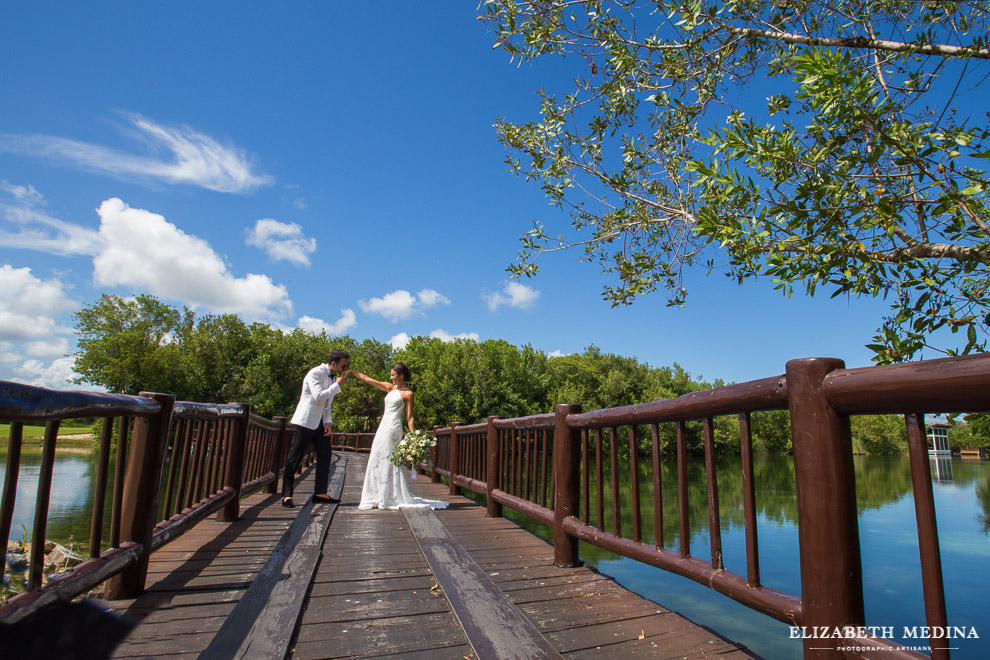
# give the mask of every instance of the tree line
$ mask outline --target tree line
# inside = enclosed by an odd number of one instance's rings
[[[411,369],[416,397],[415,424],[419,428],[483,421],[490,415],[513,417],[549,413],[557,403],[579,403],[585,411],[667,399],[727,384],[720,380],[709,382],[694,377],[679,365],[658,367],[589,346],[581,353],[554,357],[529,345],[519,347],[502,340],[457,340],[450,342],[418,335],[400,350],[378,340],[309,333],[298,328],[286,332],[263,323],[247,323],[233,314],[198,316],[188,309],[180,310],[146,294],[129,299],[107,294],[75,314],[79,350],[74,364],[80,380],[124,395],[148,391],[171,393],[179,400],[220,403],[244,402],[262,417],[291,416],[299,396],[302,379],[310,368],[326,361],[332,349],[348,350],[352,367],[384,382],[394,362],[403,362]],[[382,411],[381,392],[352,380],[334,404],[334,429],[346,432],[375,430]],[[903,422],[895,416],[866,416],[853,418],[854,448],[862,453],[898,453],[906,447]],[[756,450],[782,454],[791,450],[789,416],[785,410],[754,414],[751,426]],[[739,452],[739,428],[734,416],[715,419],[715,441],[720,452]],[[660,426],[661,445],[666,453],[675,451],[674,425]],[[688,424],[688,440],[691,451],[702,450],[701,424]],[[640,449],[649,450],[649,432],[637,433]],[[623,436],[620,447],[629,447]]]

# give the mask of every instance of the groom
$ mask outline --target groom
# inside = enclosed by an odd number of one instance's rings
[[[329,363],[316,366],[308,372],[303,382],[301,396],[290,423],[295,427],[283,472],[282,505],[286,507],[294,506],[292,499],[295,473],[309,444],[312,443],[317,457],[313,500],[317,502],[338,502],[336,498],[330,497],[327,493],[331,455],[331,406],[333,399],[341,390],[341,384],[345,383],[350,354],[341,350],[333,350],[330,355]]]

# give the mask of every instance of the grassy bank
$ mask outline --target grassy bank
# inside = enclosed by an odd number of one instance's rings
[[[62,426],[59,430],[59,445],[91,446],[94,441],[91,426]],[[35,444],[40,445],[44,438],[45,426],[32,426],[24,425],[23,430],[23,443],[29,445]],[[9,436],[9,424],[0,424],[0,440],[5,442]],[[63,436],[87,436],[85,437],[73,437],[69,438]]]

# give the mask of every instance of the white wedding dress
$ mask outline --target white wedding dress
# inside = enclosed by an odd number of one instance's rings
[[[395,509],[408,506],[428,506],[435,509],[446,508],[447,502],[417,498],[411,494],[402,469],[391,462],[390,457],[397,444],[403,435],[402,418],[404,402],[398,389],[394,389],[385,395],[384,404],[384,413],[374,439],[368,460],[359,509]]]

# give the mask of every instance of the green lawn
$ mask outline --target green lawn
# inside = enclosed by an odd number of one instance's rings
[[[23,428],[23,438],[27,440],[36,439],[40,441],[44,437],[45,426],[31,426],[25,425]],[[93,429],[89,426],[62,426],[59,430],[59,435],[82,434],[91,434]],[[0,438],[5,438],[9,437],[9,424],[0,424]]]

